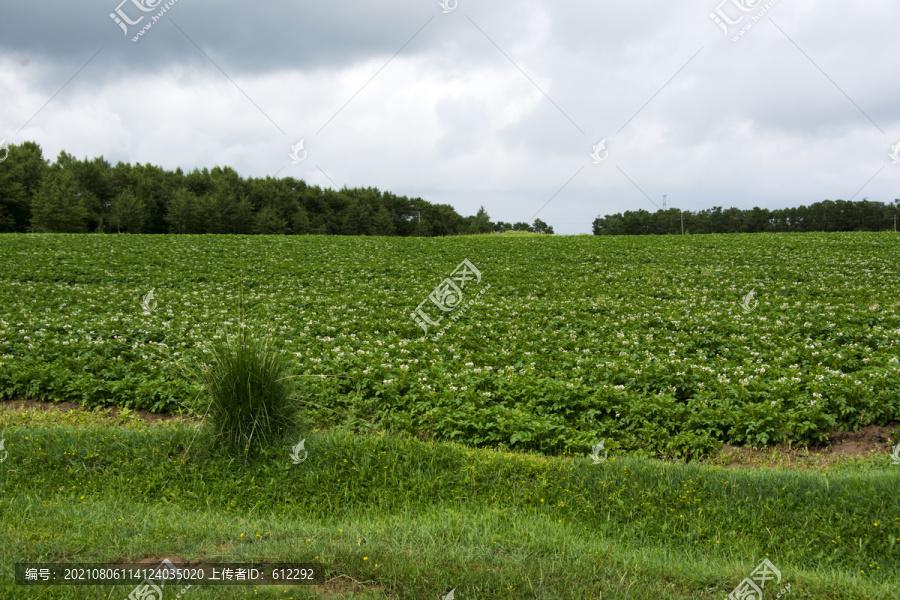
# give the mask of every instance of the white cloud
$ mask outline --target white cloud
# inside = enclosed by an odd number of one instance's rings
[[[15,143],[35,139],[52,160],[63,148],[71,154],[192,169],[229,164],[244,176],[289,175],[320,185],[372,186],[455,206],[464,215],[484,205],[494,220],[525,221],[557,193],[539,216],[561,233],[588,232],[596,214],[654,207],[634,184],[658,204],[666,193],[669,205],[698,211],[716,205],[782,207],[852,196],[882,169],[858,196],[888,202],[900,196],[900,166],[890,164],[889,148],[900,139],[896,53],[891,50],[900,6],[885,0],[871,1],[864,12],[807,1],[779,2],[735,44],[708,18],[717,1],[693,0],[680,4],[506,1],[483,3],[461,0],[456,11],[444,16],[437,2],[240,2],[180,1],[135,45],[108,17],[118,2],[102,0],[81,4],[16,0],[4,4],[3,20],[9,30],[0,41],[0,87],[4,99],[0,135]],[[310,157],[299,165],[291,165],[286,153],[303,136]],[[593,166],[587,153],[606,136],[611,158]],[[34,118],[35,113],[102,47],[102,51]]]

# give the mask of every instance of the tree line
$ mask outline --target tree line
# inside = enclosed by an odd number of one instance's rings
[[[293,178],[243,178],[230,166],[184,172],[180,168],[172,171],[148,164],[109,163],[103,157],[79,160],[62,150],[53,164],[43,158],[41,147],[32,141],[10,146],[4,161],[0,163],[0,232],[192,234],[215,233],[250,234],[288,234],[438,236],[500,232],[511,230],[553,233],[552,227],[537,219],[534,224],[493,222],[482,206],[475,216],[462,217],[451,205],[430,203],[420,198],[409,198],[373,188],[324,189]]]
[[[896,230],[900,217],[900,198],[889,204],[864,199],[860,201],[826,200],[801,207],[769,210],[757,207],[745,209],[715,207],[697,212],[683,211],[673,208],[652,213],[646,210],[630,211],[599,217],[592,222],[593,235],[645,235],[649,234],[714,233],[803,232],[872,231]]]

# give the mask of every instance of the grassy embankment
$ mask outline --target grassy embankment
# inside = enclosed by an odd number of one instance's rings
[[[0,410],[8,458],[1,466],[0,598],[126,598],[131,587],[28,587],[12,585],[13,564],[19,561],[130,562],[149,557],[175,556],[192,561],[237,562],[257,559],[320,563],[329,576],[324,587],[193,587],[181,598],[317,598],[327,590],[340,598],[442,598],[454,587],[456,600],[506,598],[723,598],[766,557],[785,577],[771,596],[789,582],[791,598],[893,598],[900,579],[900,470],[886,457],[841,462],[823,470],[728,469],[709,464],[678,464],[614,456],[597,465],[586,457],[554,457],[496,452],[384,435],[355,436],[339,430],[306,435],[307,460],[295,466],[288,455],[293,438],[247,461],[208,451],[209,439],[190,422],[149,426],[133,415],[110,418],[102,413]]]

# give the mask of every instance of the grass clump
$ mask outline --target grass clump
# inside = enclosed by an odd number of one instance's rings
[[[216,444],[230,451],[242,451],[245,455],[274,444],[281,440],[284,434],[300,425],[299,412],[293,399],[297,381],[290,377],[291,359],[272,340],[253,336],[246,327],[241,326],[236,334],[224,333],[213,340],[208,351],[209,358],[192,377],[202,386],[201,406],[205,421],[210,425]]]

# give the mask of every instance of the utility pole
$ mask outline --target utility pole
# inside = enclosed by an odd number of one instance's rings
[[[897,232],[897,216],[895,213],[894,218],[894,231]]]
[[[669,229],[671,224],[669,215],[667,213],[667,208],[666,201],[667,195],[663,194],[663,204],[662,209],[666,217],[667,221],[667,226],[666,235],[668,235]]]
[[[681,234],[684,235],[684,228],[683,217],[683,213],[684,212],[680,211],[681,221]]]

